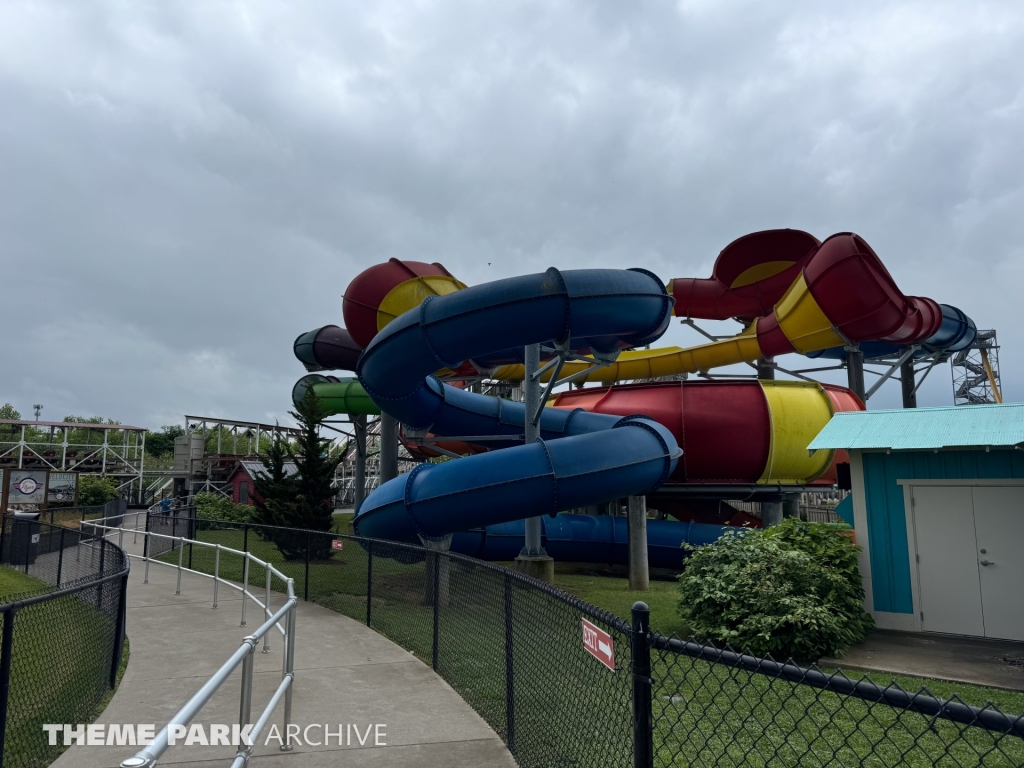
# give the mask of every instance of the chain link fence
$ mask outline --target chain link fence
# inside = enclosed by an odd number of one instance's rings
[[[0,768],[44,768],[64,750],[62,738],[52,747],[42,726],[46,723],[78,724],[91,722],[101,701],[115,685],[124,645],[128,558],[121,549],[89,531],[23,517],[6,516],[0,529],[0,569],[9,570],[6,581],[21,584],[24,590],[0,598],[3,626],[0,644]]]
[[[336,534],[202,520],[194,521],[197,538],[252,552],[294,578],[297,595],[361,621],[431,665],[498,733],[522,767],[713,766],[772,768],[787,766],[937,766],[957,768],[1024,766],[1024,717],[934,697],[928,691],[906,692],[896,686],[880,687],[866,677],[857,679],[668,637],[652,631],[642,610],[626,621],[548,585],[490,563],[430,548]],[[609,636],[613,671],[589,653],[583,644],[584,619]],[[194,552],[169,552],[163,557],[190,561],[196,569],[212,574],[213,556],[203,547]],[[242,580],[241,565],[221,558],[220,575]],[[250,573],[250,585],[260,586],[262,576]]]

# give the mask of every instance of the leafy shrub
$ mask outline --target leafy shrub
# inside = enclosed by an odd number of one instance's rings
[[[729,531],[719,541],[697,548],[683,544],[692,551],[680,580],[680,611],[695,636],[738,649],[748,649],[756,655],[810,662],[824,655],[839,656],[850,646],[860,641],[874,622],[862,609],[864,592],[857,564],[858,548],[849,536],[849,529],[836,525],[807,523],[791,517],[771,529]]]
[[[194,498],[197,518],[205,520],[240,523],[247,523],[252,522],[252,515],[253,507],[246,505],[236,504],[221,494],[209,493],[199,493]]]
[[[118,497],[116,482],[111,478],[95,475],[83,475],[78,477],[78,505],[83,506],[101,505]]]

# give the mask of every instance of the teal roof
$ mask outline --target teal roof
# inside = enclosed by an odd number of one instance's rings
[[[977,446],[1015,446],[1024,442],[1024,403],[851,412],[838,412],[808,446],[808,450],[827,449],[879,449],[906,450]]]

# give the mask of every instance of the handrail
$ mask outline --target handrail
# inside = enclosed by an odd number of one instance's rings
[[[182,570],[213,579],[214,587],[213,608],[217,608],[217,589],[220,583],[242,592],[242,611],[241,626],[245,626],[246,605],[250,599],[262,609],[266,619],[254,632],[244,638],[240,646],[228,659],[180,709],[157,734],[149,745],[121,763],[121,768],[152,768],[168,748],[170,731],[173,726],[188,726],[240,664],[242,668],[239,723],[241,729],[251,726],[248,740],[239,745],[231,768],[244,768],[248,763],[258,736],[265,726],[283,696],[285,704],[284,719],[286,735],[292,718],[292,699],[294,675],[294,652],[297,598],[294,589],[294,581],[269,563],[247,552],[185,537],[158,533],[139,528],[139,517],[150,510],[124,513],[96,520],[84,521],[82,525],[103,531],[101,539],[116,533],[120,545],[126,532],[144,536],[144,556],[125,552],[129,558],[145,560],[144,583],[148,583],[150,542],[153,537],[178,542],[179,555],[177,565],[158,560],[154,562],[178,569],[177,594],[180,594]],[[269,633],[276,627],[285,639],[281,682],[254,725],[250,723],[253,679],[253,655],[262,638],[264,642],[263,653],[269,653]],[[183,566],[182,555],[185,544],[216,549],[214,575],[206,574]],[[241,586],[220,577],[219,569],[221,553],[237,554],[243,558],[243,582]],[[265,602],[261,602],[249,589],[248,578],[250,562],[264,568],[267,574]],[[287,599],[284,605],[272,613],[270,608],[272,576],[278,577],[286,585]],[[125,527],[123,518],[135,516],[134,527]],[[291,751],[290,739],[287,735],[281,751]],[[119,525],[107,525],[108,520],[119,520]]]

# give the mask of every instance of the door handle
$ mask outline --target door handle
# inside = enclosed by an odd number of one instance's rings
[[[982,559],[980,562],[981,565],[984,566],[994,565],[996,563],[986,560],[988,559]]]

